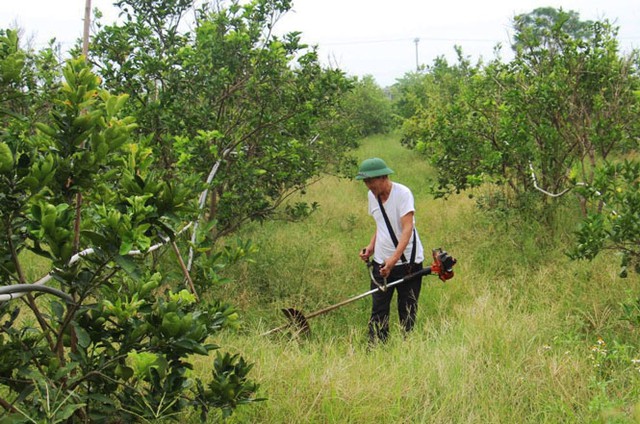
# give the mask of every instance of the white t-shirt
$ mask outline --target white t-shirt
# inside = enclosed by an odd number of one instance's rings
[[[398,183],[392,182],[392,187],[388,199],[383,204],[388,217],[397,239],[399,240],[402,233],[401,218],[410,212],[414,212],[414,217],[413,224],[415,229],[415,214],[414,199],[410,189],[403,185]],[[368,212],[374,219],[376,223],[376,240],[373,260],[378,263],[382,263],[394,254],[396,248],[390,235],[377,199],[370,190],[368,193]],[[424,261],[424,251],[416,228],[416,245],[415,264]],[[412,235],[404,252],[407,262],[411,260],[414,233],[412,231]],[[397,264],[402,264],[401,258]]]

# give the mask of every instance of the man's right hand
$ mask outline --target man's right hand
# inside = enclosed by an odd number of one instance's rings
[[[360,251],[359,255],[362,260],[366,262],[368,261],[370,257],[373,252],[373,250],[367,247],[365,247]]]

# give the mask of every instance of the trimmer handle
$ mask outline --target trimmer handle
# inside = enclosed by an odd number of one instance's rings
[[[386,278],[384,279],[382,285],[378,282],[373,274],[373,263],[370,258],[367,258],[366,263],[367,268],[369,272],[369,275],[371,280],[381,291],[386,292],[387,288],[387,282]],[[366,253],[366,248],[362,248],[362,254]]]

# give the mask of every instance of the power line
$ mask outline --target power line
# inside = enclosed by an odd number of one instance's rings
[[[442,42],[489,43],[499,43],[505,40],[477,38],[462,38],[440,37],[430,37],[419,35],[416,37],[391,38],[369,39],[355,40],[333,41],[324,42],[316,41],[312,42],[308,41],[309,43],[320,44],[323,46],[336,46],[359,45],[373,44],[390,43],[400,43],[415,42],[415,38],[429,42]],[[640,35],[635,35],[616,37],[618,41],[640,41]]]
[[[415,40],[437,42],[492,43],[501,43],[505,40],[473,38],[451,38],[418,36],[418,37],[395,38],[360,40],[350,40],[330,42],[310,41],[306,42],[310,44],[316,44],[327,47],[334,46],[364,45],[373,44],[396,43],[403,43],[412,42],[417,44]],[[633,36],[616,37],[618,41],[640,41],[640,35],[631,35]],[[56,39],[54,44],[59,44],[63,46],[69,46],[78,42],[79,38],[74,41]],[[42,46],[49,46],[48,42],[39,41],[31,44],[37,47]]]
[[[409,42],[407,41],[415,42],[415,37],[413,38],[395,38],[383,39],[361,40],[346,41],[326,42],[320,43],[324,46],[353,45],[388,43]],[[479,39],[457,38],[424,37],[420,35],[419,40],[431,41],[454,42],[487,42],[495,43],[500,42],[500,40],[490,39]]]

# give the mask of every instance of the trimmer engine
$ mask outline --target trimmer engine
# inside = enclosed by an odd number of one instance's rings
[[[431,266],[431,274],[437,274],[441,281],[445,281],[450,279],[454,277],[453,267],[457,262],[457,260],[451,256],[444,250],[440,248],[432,249],[433,262]]]

